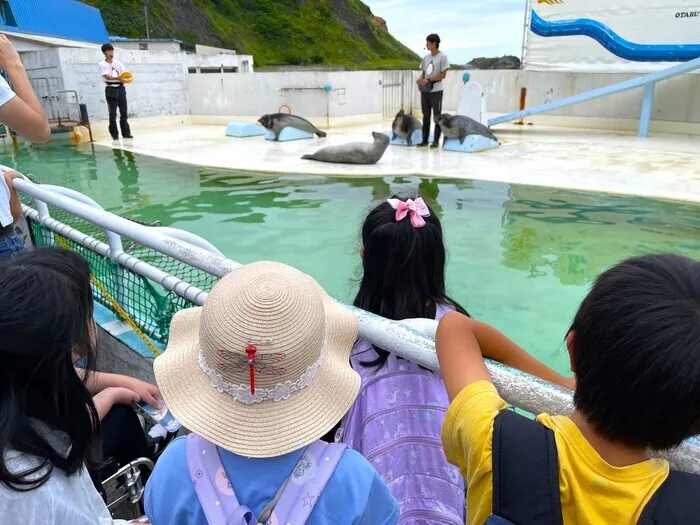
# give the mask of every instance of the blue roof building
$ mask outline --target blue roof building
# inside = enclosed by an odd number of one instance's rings
[[[0,31],[52,37],[84,42],[97,43],[109,42],[109,37],[99,9],[84,4],[75,0],[0,0]]]

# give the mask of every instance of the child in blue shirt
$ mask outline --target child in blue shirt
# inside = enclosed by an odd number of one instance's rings
[[[275,525],[288,523],[394,525],[399,519],[399,506],[373,467],[360,454],[340,444],[327,445],[319,440],[339,421],[351,406],[359,390],[360,378],[349,365],[349,354],[357,335],[357,318],[345,308],[332,300],[313,279],[286,265],[260,261],[237,269],[216,284],[203,307],[181,311],[173,318],[168,349],[154,361],[154,371],[162,397],[175,418],[193,433],[172,443],[161,456],[146,486],[145,511],[152,524],[204,525],[218,523],[267,523]]]

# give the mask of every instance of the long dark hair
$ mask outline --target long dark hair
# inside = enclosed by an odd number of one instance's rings
[[[385,200],[371,211],[364,222],[361,233],[364,252],[362,263],[363,271],[359,289],[353,305],[386,318],[397,320],[412,318],[434,318],[438,304],[450,304],[459,312],[468,315],[465,309],[447,295],[445,287],[445,271],[446,255],[441,224],[433,210],[429,208],[430,216],[424,218],[426,223],[424,227],[417,228],[412,225],[409,215],[397,223],[394,208]],[[360,362],[365,366],[375,366],[385,363],[389,352],[375,347],[379,358],[369,362]],[[405,201],[410,197],[395,195],[391,197]]]
[[[0,407],[0,482],[10,489],[21,492],[35,489],[47,482],[56,467],[70,476],[80,471],[83,465],[93,468],[100,464],[99,423],[97,412],[86,386],[95,365],[95,347],[92,319],[93,307],[88,264],[84,259],[70,251],[53,248],[42,248],[21,255],[0,265]],[[36,456],[41,460],[35,467],[19,472],[12,471],[4,454],[9,450]],[[87,359],[84,379],[78,376],[73,366],[72,352]],[[68,439],[69,451],[56,446],[54,436],[47,436],[46,427]]]

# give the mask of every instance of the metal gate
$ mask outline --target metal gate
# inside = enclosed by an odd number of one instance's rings
[[[62,77],[42,77],[40,78],[31,78],[30,82],[41,103],[45,113],[48,119],[51,124],[66,125],[77,123],[81,121],[78,96],[77,92],[73,90],[65,90]]]
[[[393,118],[400,109],[404,109],[405,113],[413,114],[413,98],[416,88],[413,77],[413,71],[382,71],[382,114],[383,118]]]

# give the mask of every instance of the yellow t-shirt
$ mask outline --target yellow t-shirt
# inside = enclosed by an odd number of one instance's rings
[[[536,418],[540,423],[554,431],[558,453],[560,494],[564,525],[620,525],[637,522],[644,507],[654,493],[668,476],[669,466],[665,460],[653,459],[622,468],[609,465],[597,453],[568,417],[542,414]],[[499,411],[507,406],[490,382],[480,381],[467,386],[451,403],[443,425],[442,438],[445,453],[449,462],[458,466],[467,483],[467,525],[481,525],[492,510],[492,435],[494,420]]]

